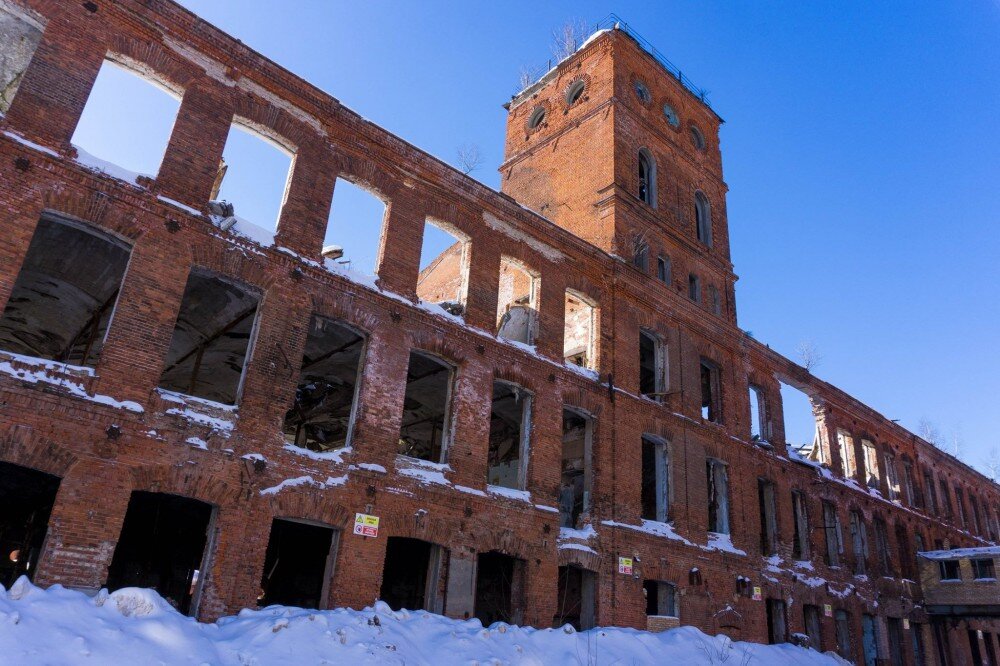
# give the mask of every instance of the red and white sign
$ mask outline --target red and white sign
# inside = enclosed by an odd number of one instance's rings
[[[360,513],[356,513],[353,531],[354,534],[369,537],[378,537],[379,517],[372,515]]]
[[[619,557],[618,560],[618,573],[626,575],[632,575],[633,571],[633,558]]]
[[[824,616],[827,617],[833,617],[833,612],[832,605],[828,604],[824,604]]]
[[[753,592],[752,599],[755,601],[761,601],[763,597],[762,596],[762,587],[753,587]]]

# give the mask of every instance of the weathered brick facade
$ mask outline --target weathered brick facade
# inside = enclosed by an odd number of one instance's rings
[[[339,531],[325,605],[365,607],[379,596],[387,537],[416,538],[445,548],[443,611],[457,617],[473,615],[476,555],[494,550],[521,560],[519,617],[524,623],[548,627],[556,616],[559,567],[571,565],[593,573],[596,623],[662,629],[673,621],[647,616],[643,580],[675,583],[680,622],[750,640],[768,640],[767,599],[787,601],[787,634],[806,633],[803,605],[819,607],[820,648],[837,650],[835,613],[845,610],[852,657],[863,662],[862,616],[875,617],[879,658],[891,660],[891,621],[908,620],[899,658],[912,663],[919,631],[928,663],[936,659],[916,568],[917,534],[926,548],[982,545],[999,539],[1000,487],[744,333],[737,327],[717,116],[621,29],[603,33],[510,103],[502,194],[492,191],[374,125],[171,1],[3,2],[44,29],[0,127],[0,303],[9,299],[40,218],[55,214],[107,232],[129,245],[130,258],[96,368],[50,364],[40,380],[36,363],[0,352],[0,460],[60,478],[35,581],[95,590],[106,582],[132,491],[148,491],[194,498],[215,507],[195,612],[206,620],[256,604],[273,517],[310,521]],[[228,409],[157,390],[192,266],[240,282],[261,296],[236,408]],[[180,110],[158,175],[135,186],[81,166],[69,142],[104,58],[112,57],[183,92]],[[349,447],[320,456],[287,444],[281,428],[294,398],[311,316],[344,321],[366,337]],[[265,247],[220,229],[205,213],[229,126],[237,117],[294,149],[294,165],[273,246]],[[323,266],[320,253],[337,176],[368,185],[387,199],[377,289]],[[454,365],[444,464],[422,463],[397,455],[409,359],[416,348]],[[486,486],[493,380],[515,383],[533,396],[521,493]],[[460,317],[416,301],[422,233],[426,219],[444,222],[464,235],[467,293]],[[587,498],[578,531],[559,530],[564,406],[591,418]],[[506,256],[538,276],[534,347],[497,338],[501,265]],[[779,381],[810,395],[819,428],[812,460],[786,448]],[[642,520],[643,436],[665,443],[669,455],[667,523]],[[594,305],[590,373],[563,362],[567,289]],[[727,464],[729,548],[725,538],[709,535],[709,459]],[[640,334],[644,329],[662,344],[663,385],[654,399],[640,395]],[[760,479],[773,482],[775,554],[763,552]],[[851,510],[869,527],[865,576],[852,549]],[[801,491],[808,525],[794,560],[793,491]],[[763,397],[763,442],[751,440],[750,385]],[[832,530],[823,502],[832,504],[843,533],[835,565],[825,555]],[[380,516],[378,538],[351,534],[358,512]],[[640,151],[655,164],[643,202],[638,183]],[[712,366],[712,412],[704,416],[703,360]],[[694,204],[699,191],[711,207],[700,233]],[[865,474],[863,439],[874,445],[878,469]],[[951,490],[931,504],[925,476]],[[969,663],[968,642],[954,641],[954,663]],[[689,275],[698,276],[700,303],[689,298]],[[633,558],[632,574],[619,573],[619,557]],[[569,104],[566,94],[580,80],[583,95]],[[666,283],[658,272],[660,256],[670,258]],[[665,103],[677,113],[677,128],[664,115]],[[529,127],[539,107],[546,113],[538,127]],[[966,503],[943,512],[941,501]],[[853,458],[846,476],[842,448]]]

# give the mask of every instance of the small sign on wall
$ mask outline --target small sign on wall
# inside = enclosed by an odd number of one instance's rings
[[[762,588],[756,585],[753,589],[752,599],[755,601],[760,601],[763,599],[762,592]]]
[[[369,537],[378,537],[379,517],[377,516],[361,513],[356,513],[353,531],[354,534]]]
[[[824,604],[823,609],[824,607],[824,616],[827,617],[833,617],[833,612],[832,605],[828,604]]]
[[[909,630],[910,628],[910,622],[908,618],[903,618],[902,623],[904,631],[905,630]]]
[[[632,575],[633,571],[633,558],[623,557],[618,557],[618,573],[626,575]]]

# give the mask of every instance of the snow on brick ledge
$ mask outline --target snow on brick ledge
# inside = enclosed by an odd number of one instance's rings
[[[8,592],[0,586],[0,651],[6,663],[79,665],[94,664],[206,664],[232,666],[283,664],[419,665],[518,664],[654,664],[673,663],[697,666],[727,662],[749,666],[835,665],[844,661],[788,644],[772,646],[732,642],[723,636],[709,637],[691,626],[655,633],[626,629],[596,629],[579,633],[568,627],[538,630],[497,623],[484,629],[478,620],[456,621],[422,611],[393,611],[380,602],[365,610],[314,611],[276,606],[261,610],[247,610],[212,624],[202,624],[177,612],[152,589],[127,588],[93,597],[57,586],[42,590],[21,577]]]

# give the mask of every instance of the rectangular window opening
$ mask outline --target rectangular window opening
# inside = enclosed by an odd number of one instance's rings
[[[417,351],[411,351],[408,364],[401,431],[399,438],[399,454],[437,463],[444,462],[450,430],[450,405],[454,371],[451,365],[432,355]]]
[[[0,348],[13,353],[79,366],[96,367],[98,362],[130,257],[131,247],[116,238],[85,225],[46,216],[38,222],[0,321]]]
[[[3,3],[0,7],[0,32],[5,36],[0,48],[0,110],[0,116],[6,114],[12,103],[22,80],[40,41],[43,28],[36,20],[23,13],[14,5]]]
[[[337,532],[331,527],[304,522],[276,518],[272,521],[261,582],[261,593],[257,601],[258,608],[274,605],[294,606],[302,608],[323,609],[328,608],[329,584],[336,552]]]
[[[565,300],[564,341],[564,358],[566,363],[590,369],[597,369],[597,338],[598,310],[595,304],[583,295],[572,290],[567,290]]]
[[[538,304],[540,289],[540,281],[535,272],[518,260],[504,256],[501,260],[498,295],[497,323],[498,337],[534,346],[537,333],[538,319]]]
[[[467,299],[470,252],[469,238],[454,226],[438,221],[427,220],[425,224],[421,249],[420,268],[416,290],[417,296],[424,301],[436,304],[449,313],[458,316],[464,316]]]
[[[768,416],[766,395],[764,390],[760,387],[750,384],[748,393],[750,406],[750,415],[751,441],[764,444],[768,443],[771,437],[771,433],[770,420]]]
[[[777,553],[778,541],[777,509],[774,483],[766,479],[758,479],[758,508],[760,520],[760,543],[762,555],[769,556]]]
[[[349,445],[354,422],[365,344],[364,335],[342,322],[313,315],[310,321],[294,403],[285,416],[283,429],[286,441],[297,446],[318,452],[327,452]]]
[[[385,219],[387,211],[386,201],[374,189],[339,177],[336,181],[322,249],[323,257],[328,266],[333,265],[367,276],[376,276],[380,268],[382,255]]]
[[[657,256],[657,279],[662,282],[669,285],[672,281],[671,274],[671,263],[670,258],[664,255]]]
[[[254,332],[260,295],[247,286],[217,275],[196,266],[189,275],[173,332],[165,366],[159,384],[160,388],[229,405],[236,404],[242,384],[243,372]]]
[[[641,329],[639,336],[639,389],[641,394],[659,401],[663,400],[666,395],[667,379],[667,370],[666,347],[659,336]]]
[[[714,459],[707,459],[708,506],[708,532],[720,534],[730,534],[729,513],[728,480],[728,468],[724,462]]]
[[[701,282],[699,277],[694,274],[689,274],[688,283],[688,293],[690,300],[700,304],[701,301]]]
[[[877,451],[874,444],[870,441],[866,439],[862,439],[862,446],[865,478],[867,485],[871,488],[878,488],[880,481],[880,473],[879,469]]]
[[[887,451],[883,456],[883,461],[885,468],[887,487],[890,501],[898,502],[901,495],[897,469],[894,456]]]
[[[854,559],[854,572],[858,575],[863,575],[867,574],[868,545],[867,540],[866,528],[863,516],[859,510],[850,510],[850,528],[852,540],[852,552]]]
[[[672,583],[653,580],[644,580],[643,585],[646,602],[646,616],[673,617],[679,617],[677,609],[677,597],[676,586]]]
[[[857,468],[855,458],[854,441],[852,435],[848,432],[838,428],[837,435],[838,446],[843,472],[844,478],[854,478]]]
[[[823,510],[825,538],[826,540],[826,561],[829,566],[835,567],[840,565],[840,556],[843,551],[843,541],[841,525],[835,506],[832,502],[822,501]]]
[[[786,445],[807,459],[821,463],[829,463],[822,445],[812,399],[808,394],[799,388],[780,381],[780,393]]]
[[[995,580],[996,576],[994,563],[992,559],[973,559],[971,562],[974,579],[981,580]]]
[[[801,491],[792,491],[793,523],[794,523],[793,554],[793,558],[797,560],[804,560],[810,557],[808,513],[806,503],[805,494]]]
[[[959,560],[939,560],[939,573],[941,581],[956,581],[961,580],[960,568],[959,567]]]
[[[641,464],[641,491],[642,519],[665,522],[669,519],[669,477],[670,467],[667,443],[651,436],[643,436],[642,441]]]
[[[722,312],[722,300],[720,291],[714,284],[709,286],[710,301],[713,313],[718,316],[721,316]]]
[[[530,393],[515,384],[494,380],[490,416],[487,480],[489,485],[518,489],[525,488],[529,445],[532,397]]]
[[[153,80],[121,61],[107,59],[102,65],[71,140],[78,153],[78,161],[118,178],[134,183],[138,175],[154,178],[159,170],[180,106],[182,90],[169,87],[160,81]]]
[[[581,527],[582,519],[589,510],[592,479],[593,418],[574,409],[564,408],[563,413],[562,438],[562,464],[559,503],[561,526],[575,529]]]
[[[702,358],[700,362],[701,408],[701,415],[704,420],[716,423],[722,423],[721,379],[719,367],[712,361]]]

